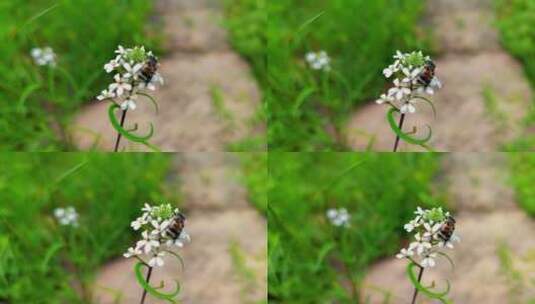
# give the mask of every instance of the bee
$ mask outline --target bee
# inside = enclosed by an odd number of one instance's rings
[[[152,79],[156,73],[157,72],[159,63],[157,58],[153,55],[149,55],[146,63],[142,69],[141,72],[142,79],[144,80],[147,85]]]
[[[179,212],[175,212],[175,214],[172,220],[172,221],[167,228],[167,234],[171,236],[171,238],[176,239],[180,236],[185,226],[186,219],[185,215]]]
[[[456,221],[455,220],[452,216],[448,216],[440,229],[438,233],[439,238],[443,240],[445,242],[449,241],[453,234],[455,229],[455,225]]]
[[[417,81],[426,87],[429,86],[432,80],[435,76],[435,70],[436,66],[434,62],[431,60],[426,60],[425,64],[422,71],[418,77]]]

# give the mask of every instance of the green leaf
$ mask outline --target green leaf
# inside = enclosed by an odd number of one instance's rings
[[[293,110],[293,115],[296,116],[298,115],[298,111],[301,106],[308,97],[317,91],[316,90],[313,86],[302,91],[297,97],[292,110]]]
[[[109,108],[108,112],[110,121],[114,129],[126,138],[131,141],[143,144],[150,148],[154,150],[159,151],[157,147],[147,142],[153,136],[154,130],[152,123],[150,123],[150,129],[148,134],[144,136],[140,136],[133,134],[122,127],[116,117],[115,112],[116,109],[120,109],[120,106],[114,103],[112,103]]]
[[[180,292],[180,286],[179,282],[175,279],[176,285],[176,289],[172,292],[168,293],[164,293],[157,290],[163,288],[163,282],[160,283],[160,286],[155,288],[150,285],[145,279],[142,271],[142,267],[147,266],[142,263],[138,262],[134,267],[136,278],[140,285],[151,295],[157,298],[168,301],[171,303],[176,303],[178,302],[172,298],[176,297]]]
[[[24,89],[24,90],[20,96],[20,97],[17,104],[18,112],[22,113],[25,109],[24,107],[26,102],[30,95],[36,91],[41,88],[41,85],[36,83],[31,85],[30,85]]]
[[[78,84],[72,75],[66,70],[58,66],[54,68],[54,69],[60,72],[67,80],[68,81],[71,88],[74,92],[78,92],[79,90],[79,86]]]
[[[449,292],[451,287],[449,281],[446,281],[447,285],[446,290],[442,292],[433,291],[428,287],[423,286],[418,280],[416,275],[414,271],[414,268],[419,266],[412,262],[407,265],[407,273],[410,280],[413,285],[416,289],[430,298],[439,300],[444,304],[452,303],[445,297]],[[433,287],[434,283],[430,286]]]
[[[45,15],[56,8],[61,4],[58,2],[45,9],[28,19],[20,28],[20,30],[24,29],[27,25],[31,23]]]
[[[324,264],[325,257],[333,250],[335,246],[334,243],[330,243],[332,244],[328,244],[321,249],[317,257],[317,259],[315,265],[313,265],[312,269],[314,269],[314,271],[319,271],[322,264]]]
[[[431,148],[425,144],[432,138],[432,131],[430,126],[426,125],[428,129],[428,134],[424,137],[419,139],[411,136],[401,130],[398,126],[393,115],[397,111],[395,108],[391,108],[387,113],[387,119],[391,128],[397,136],[398,136],[403,140],[409,143],[421,146],[431,151]]]
[[[63,244],[60,242],[56,242],[58,243],[53,244],[46,252],[40,268],[42,273],[44,273],[48,272],[48,265],[53,256],[62,248],[63,248]]]
[[[297,32],[301,32],[302,31],[306,28],[311,24],[317,20],[326,13],[324,12],[326,11],[321,11],[321,12],[311,18],[310,18],[303,23],[298,29]]]
[[[89,161],[88,159],[84,159],[83,161],[77,164],[59,176],[54,180],[54,184],[58,184],[71,175],[75,173],[87,164]]]

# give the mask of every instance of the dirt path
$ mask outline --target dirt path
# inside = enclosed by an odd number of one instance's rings
[[[433,98],[437,111],[437,119],[433,118],[431,110],[425,103],[418,107],[419,113],[410,116],[406,130],[418,125],[424,131],[424,124],[431,124],[434,134],[430,145],[439,151],[498,151],[501,145],[510,141],[520,135],[523,130],[520,124],[530,105],[532,95],[529,84],[523,74],[521,66],[501,48],[497,32],[493,27],[493,12],[491,0],[466,1],[462,0],[430,0],[428,4],[428,21],[434,33],[440,54],[436,59],[437,75],[445,85]],[[346,143],[354,149],[364,149],[371,138],[375,138],[374,150],[391,151],[394,139],[393,133],[389,128],[385,117],[386,109],[371,102],[361,108],[350,118],[346,130]],[[403,144],[400,150],[407,151],[419,151],[419,147]]]
[[[240,183],[239,162],[236,154],[226,153],[193,153],[177,155],[178,175],[170,177],[169,183],[174,186],[179,182],[184,196],[185,208],[188,218],[187,229],[193,241],[181,251],[186,267],[183,273],[178,267],[171,267],[155,272],[153,283],[162,280],[169,282],[176,278],[180,280],[183,290],[180,298],[184,304],[212,304],[257,303],[266,298],[267,290],[267,253],[266,220],[247,203],[247,193]],[[133,275],[133,260],[120,259],[103,268],[96,281],[95,296],[95,303],[113,303],[117,293],[122,294],[119,303],[138,303],[141,290]],[[163,303],[152,298],[148,303]]]
[[[507,172],[506,155],[502,154],[459,153],[447,155],[444,164],[444,175],[448,188],[452,207],[456,209],[457,229],[462,241],[450,254],[457,267],[452,271],[446,260],[440,260],[437,268],[424,272],[424,281],[427,285],[434,279],[441,290],[445,287],[444,280],[448,279],[452,284],[451,297],[455,303],[464,304],[480,303],[493,304],[505,304],[528,303],[528,299],[535,300],[535,290],[532,285],[535,278],[535,221],[527,216],[524,211],[520,210],[514,200],[513,192],[507,184],[508,180]],[[384,295],[379,290],[390,293],[392,297],[390,303],[409,303],[412,292],[412,288],[406,276],[406,261],[390,258],[372,266],[365,280],[364,293],[371,298],[371,303],[382,303]],[[418,303],[435,303],[420,295]]]
[[[128,113],[127,125],[132,126],[135,122],[139,123],[141,134],[145,133],[149,122],[154,122],[155,134],[151,142],[165,151],[227,151],[227,145],[248,137],[257,137],[263,134],[264,127],[254,118],[260,104],[260,93],[247,63],[232,50],[227,41],[226,33],[221,26],[222,20],[221,9],[215,0],[159,0],[157,9],[165,24],[165,33],[167,37],[166,49],[169,51],[161,61],[161,72],[166,82],[165,86],[154,94],[160,106],[160,112],[157,116],[149,102],[139,102],[136,110]],[[115,139],[115,134],[107,118],[107,104],[94,102],[84,108],[75,120],[73,128],[75,141],[81,149],[90,149],[98,139],[98,148],[105,150],[110,150]],[[130,144],[126,150],[146,150],[143,146]]]

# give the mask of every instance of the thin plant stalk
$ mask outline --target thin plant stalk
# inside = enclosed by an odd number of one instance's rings
[[[397,152],[397,151],[399,144],[400,139],[399,135],[396,135],[396,137],[394,145],[393,152]],[[404,121],[405,119],[405,115],[407,114],[402,113],[400,118],[399,125],[399,129],[402,130]]]
[[[122,135],[120,132],[118,132],[116,141],[114,149],[114,152],[117,152],[119,147],[120,142]],[[126,110],[122,110],[122,114],[120,122],[121,127],[125,126],[124,125],[125,120],[128,109],[124,109]]]
[[[420,266],[417,266],[420,268],[418,276],[418,281],[420,284],[423,275],[424,267]],[[416,303],[416,299],[418,294],[418,290],[415,286],[414,294],[413,292],[413,297],[411,303],[411,304],[415,304]]]
[[[149,284],[153,268],[149,266],[147,274],[146,279],[147,284]],[[144,288],[143,293],[141,299],[140,304],[144,304],[146,298],[147,292],[146,288],[145,290]],[[124,112],[126,112],[125,110]]]

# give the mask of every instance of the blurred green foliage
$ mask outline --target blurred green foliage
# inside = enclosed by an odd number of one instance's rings
[[[143,44],[150,48],[157,47],[159,38],[146,35],[148,27],[155,25],[148,20],[152,10],[152,2],[144,0],[44,0],[20,1],[8,0],[0,2],[0,41],[4,42],[0,51],[0,134],[1,150],[16,150],[33,151],[73,149],[66,130],[71,114],[84,102],[90,101],[104,88],[109,79],[103,70],[103,64],[115,56],[113,52],[119,44],[130,46],[134,44]],[[51,46],[57,54],[58,65],[56,69],[35,66],[30,54],[31,48]]]
[[[535,216],[535,154],[531,153],[508,153],[510,161],[511,171],[511,180],[516,194],[517,200],[522,208],[524,208],[531,216]]]
[[[411,219],[416,206],[434,206],[443,201],[443,189],[433,189],[433,180],[439,168],[440,154],[324,153],[290,153],[274,152],[269,154],[269,174],[270,180],[268,216],[269,222],[268,242],[269,250],[269,299],[271,303],[359,303],[359,285],[367,266],[380,257],[392,255],[400,248],[402,239],[406,236],[402,228],[404,223]],[[352,216],[350,229],[334,228],[327,220],[325,214],[328,209],[345,207]]]
[[[397,50],[427,49],[426,34],[419,32],[416,26],[420,19],[424,2],[416,0],[391,1],[385,0],[372,1],[358,0],[322,0],[304,1],[296,0],[280,1],[236,0],[227,2],[227,18],[233,44],[239,52],[251,60],[256,74],[263,87],[268,116],[268,141],[271,150],[296,151],[323,150],[346,150],[339,138],[340,128],[349,111],[353,106],[367,102],[378,95],[385,83],[380,71],[391,62],[393,53]],[[307,67],[304,59],[306,52],[324,50],[332,57],[332,71],[328,73],[312,71]]]
[[[247,188],[249,197],[249,202],[259,210],[262,214],[266,214],[268,202],[267,192],[269,187],[268,170],[267,163],[268,165],[268,154],[266,153],[256,152],[258,153],[239,153],[242,162],[243,178],[243,182]]]
[[[533,88],[535,89],[535,52],[535,12],[535,2],[530,0],[495,0],[497,23],[500,30],[502,43],[507,50],[522,62],[526,74],[531,82]],[[530,151],[535,149],[535,137],[531,134],[525,134],[506,146],[505,145],[504,150],[509,151]],[[532,104],[530,108],[526,110],[526,116],[524,122],[526,128],[533,128],[535,125],[535,105]]]
[[[497,17],[498,21],[498,26],[501,31],[501,38],[505,47],[524,64],[526,73],[535,87],[535,56],[535,1],[529,0],[495,0]]]
[[[229,39],[234,48],[240,52],[246,59],[252,63],[252,67],[255,74],[260,82],[265,86],[266,60],[266,31],[268,19],[268,6],[265,0],[223,0],[226,18],[225,25],[231,33]]]
[[[0,190],[2,194],[0,205],[0,302],[17,303],[90,303],[92,282],[99,266],[110,259],[121,255],[134,241],[134,233],[130,228],[130,222],[139,215],[142,204],[146,202],[162,202],[167,198],[174,204],[178,199],[176,195],[162,188],[170,163],[170,156],[162,154],[76,154],[0,153]],[[78,210],[80,227],[76,228],[59,226],[53,216],[53,209],[72,205]]]

